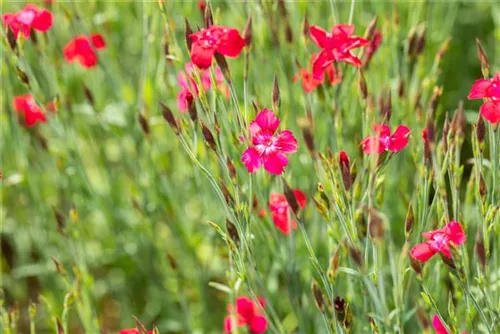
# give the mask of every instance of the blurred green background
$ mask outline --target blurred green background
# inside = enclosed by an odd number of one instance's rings
[[[228,256],[223,240],[206,222],[210,220],[223,226],[226,215],[209,183],[192,163],[161,116],[159,102],[167,103],[188,127],[188,115],[176,111],[177,74],[189,59],[184,40],[184,17],[195,27],[204,23],[196,1],[164,1],[164,12],[157,2],[54,1],[50,4],[38,3],[54,12],[54,27],[46,34],[37,33],[37,44],[30,40],[22,42],[20,58],[15,56],[2,33],[2,91],[0,96],[1,166],[2,173],[0,226],[2,307],[6,310],[20,309],[20,333],[28,333],[30,301],[36,302],[36,324],[41,334],[54,329],[54,317],[67,317],[71,333],[80,333],[99,327],[111,333],[134,325],[132,314],[149,327],[156,324],[162,333],[220,333],[229,298],[226,294],[208,285],[209,281],[227,284]],[[424,54],[416,60],[416,84],[407,83],[406,97],[400,98],[393,94],[393,118],[409,124],[422,124],[411,102],[421,87],[425,106],[435,84],[443,87],[438,114],[440,121],[465,98],[474,80],[482,77],[474,39],[480,38],[492,64],[500,64],[500,6],[492,2],[443,2],[425,1],[403,2],[357,1],[352,18],[359,36],[376,14],[383,41],[366,72],[369,92],[376,97],[386,88],[395,92],[409,62],[404,50],[410,29],[418,25],[427,29]],[[304,1],[284,2],[288,18],[282,15],[277,1],[210,1],[217,24],[243,29],[250,14],[254,18],[247,105],[243,106],[243,53],[238,59],[228,60],[241,106],[253,116],[252,99],[261,107],[270,106],[273,75],[277,74],[281,90],[280,118],[300,138],[296,118],[302,117],[308,100],[317,121],[316,144],[322,153],[331,145],[329,123],[320,121],[331,113],[334,87],[328,92],[316,91],[306,98],[299,83],[293,84],[291,79],[298,70],[295,61],[305,64],[316,47],[302,36],[302,22],[306,12],[309,22],[328,29],[333,23],[329,1]],[[268,215],[265,219],[254,218],[262,227],[255,229],[256,256],[265,284],[290,332],[296,322],[290,314],[291,304],[280,295],[287,292],[287,261]],[[344,123],[336,150],[346,149],[355,160],[358,156],[357,146],[362,137],[359,120],[348,116],[360,112],[354,68],[346,68],[340,100]],[[35,130],[22,127],[12,107],[13,96],[30,92],[17,76],[16,65],[29,76],[32,92],[40,106],[59,98],[60,110]],[[65,62],[61,50],[73,36],[101,32],[108,45],[99,55],[99,67],[89,70]],[[299,153],[292,157],[289,169],[294,185],[313,195],[318,181],[301,137]],[[332,248],[321,226],[321,218],[311,204],[307,213],[309,229],[320,258],[326,262]],[[398,245],[403,244],[401,226],[407,209],[398,196],[385,196],[382,206],[392,225]],[[305,283],[313,270],[300,239],[297,266]],[[260,206],[265,208],[269,190],[280,190],[269,175],[257,174],[256,181],[269,187],[259,193]],[[411,195],[413,179],[401,176],[388,182],[387,188]],[[318,332],[320,320],[309,299],[305,332]],[[433,72],[434,55],[449,36],[452,43],[437,71]],[[201,138],[191,138],[203,163],[213,167]],[[348,20],[351,2],[335,1],[340,23]],[[480,101],[465,101],[469,121],[475,122]],[[21,10],[25,2],[2,1],[2,13]],[[230,151],[242,181],[247,173],[239,162],[242,149]],[[140,111],[149,122],[150,132],[146,137],[137,121]],[[390,170],[404,169],[408,177],[415,169],[401,159]],[[410,145],[420,145],[420,129],[415,128]],[[292,30],[292,42],[284,40],[287,23]],[[466,143],[464,161],[472,155]],[[63,315],[65,297],[69,311]],[[55,262],[65,268],[57,272]],[[170,58],[165,57],[166,41]],[[40,143],[43,136],[47,149]],[[268,239],[271,230],[275,238]]]

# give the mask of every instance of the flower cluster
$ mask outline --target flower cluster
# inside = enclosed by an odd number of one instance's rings
[[[4,26],[10,28],[16,39],[21,31],[24,38],[30,38],[32,28],[33,29],[42,32],[46,32],[52,27],[53,21],[53,16],[51,12],[45,9],[42,9],[33,4],[28,4],[21,11],[14,13],[5,13],[2,17]]]
[[[100,50],[105,48],[106,44],[102,35],[98,34],[93,34],[89,37],[82,35],[78,36],[72,40],[65,46],[63,51],[65,59],[70,63],[76,61],[78,61],[83,67],[88,68],[92,68],[97,64],[98,60],[97,54],[95,50]]]
[[[297,225],[295,221],[290,219],[290,207],[288,203],[284,194],[275,193],[271,193],[269,201],[269,210],[270,210],[272,219],[275,225],[282,233],[286,235],[290,233],[291,229],[295,229]],[[299,189],[294,189],[293,192],[298,203],[301,208],[305,208],[307,199],[305,194]]]

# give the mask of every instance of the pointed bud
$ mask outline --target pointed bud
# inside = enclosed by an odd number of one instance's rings
[[[411,59],[412,58],[417,55],[416,54],[417,39],[416,30],[416,26],[413,26],[410,31],[407,38],[408,48],[408,55]]]
[[[347,191],[351,188],[353,181],[353,177],[350,170],[350,161],[348,156],[346,152],[342,150],[339,154],[339,164],[343,182],[345,190]]]
[[[379,106],[381,114],[386,123],[390,120],[392,113],[392,102],[391,93],[390,89],[388,90],[384,90],[381,94],[380,98],[379,99]]]
[[[257,104],[257,102],[256,101],[252,101],[252,105],[254,109],[255,113],[259,113],[260,109],[261,110]]]
[[[481,172],[480,171],[479,178],[479,193],[482,199],[485,200],[487,193],[487,187],[483,176]]]
[[[209,28],[212,24],[213,26],[213,18],[211,8],[209,4],[206,4],[204,10],[204,24],[206,28]]]
[[[136,324],[136,327],[139,332],[139,334],[149,334],[146,332],[148,332],[144,325],[141,323],[137,317],[133,316],[134,320]]]
[[[364,262],[360,251],[356,248],[352,246],[349,246],[349,253],[351,258],[360,269],[363,270]]]
[[[364,205],[363,209],[368,212],[369,224],[369,232],[372,239],[382,239],[384,236],[384,229],[382,217],[380,213],[376,210],[372,208],[365,206]]]
[[[232,80],[231,75],[228,64],[224,56],[219,53],[216,52],[214,56],[218,65],[220,68],[227,82],[231,84]]]
[[[305,126],[307,127],[302,127],[302,132],[304,140],[306,144],[306,146],[312,157],[314,158],[316,157],[315,153],[314,136],[312,131],[311,130],[310,126]]]
[[[486,130],[485,128],[485,124],[483,119],[480,115],[476,124],[476,133],[478,141],[480,144],[484,142],[485,134]]]
[[[361,94],[364,100],[366,100],[368,95],[366,80],[364,76],[364,72],[361,68],[358,72],[359,72],[359,88],[361,92]]]
[[[483,75],[485,78],[488,77],[489,73],[489,60],[480,40],[476,38],[476,41],[478,58],[480,62]]]
[[[424,26],[418,37],[416,48],[416,55],[420,55],[423,51],[425,47],[426,43],[426,27]]]
[[[292,210],[292,212],[296,215],[298,214],[300,207],[293,191],[285,180],[283,180],[284,188],[284,194],[288,204]]]
[[[232,195],[229,190],[221,178],[219,181],[221,191],[222,191],[225,201],[226,202],[228,206],[232,207],[234,203],[234,199]]]
[[[237,176],[237,173],[233,162],[229,156],[227,156],[226,159],[226,163],[230,176],[233,180],[236,180]]]
[[[411,266],[415,272],[419,275],[421,275],[422,271],[421,265],[419,261],[415,260],[414,258],[410,256]]]
[[[178,267],[177,261],[176,260],[174,256],[169,253],[167,253],[167,259],[172,270],[176,271]]]
[[[375,15],[368,25],[366,29],[364,34],[364,38],[368,40],[372,40],[376,28],[377,20],[379,19]]]
[[[289,23],[287,19],[287,23],[285,29],[285,38],[288,43],[292,43],[293,41],[293,33]]]
[[[51,258],[56,268],[56,271],[60,274],[64,276],[67,274],[65,269],[63,265],[54,257]]]
[[[302,32],[305,39],[307,40],[309,38],[310,30],[310,24],[307,17],[307,13],[304,14],[303,27]]]
[[[252,17],[250,16],[248,20],[243,33],[243,37],[245,41],[245,45],[248,46],[250,46],[252,42],[253,37],[252,30]]]
[[[17,75],[22,84],[26,85],[29,89],[30,87],[30,81],[28,76],[21,68],[16,65],[15,67],[16,69]]]
[[[237,245],[239,245],[240,241],[239,234],[235,225],[228,219],[226,219],[226,227],[229,235],[232,241]]]
[[[436,54],[436,59],[437,63],[440,63],[447,51],[448,51],[450,43],[452,38],[450,37],[448,37],[441,45]]]
[[[398,97],[401,98],[405,97],[405,82],[403,78],[400,78],[398,86]]]
[[[332,273],[332,275],[334,278],[336,274],[340,264],[340,251],[341,249],[340,245],[339,245],[330,259],[330,268],[329,268]]]
[[[438,102],[442,93],[442,87],[435,86],[433,90],[433,95],[432,95],[429,103],[428,112],[428,117],[429,119],[433,119],[434,117]]]
[[[216,147],[217,147],[214,136],[213,135],[209,128],[205,125],[203,121],[200,121],[201,129],[207,145],[215,152],[216,152]]]
[[[324,302],[322,293],[318,284],[314,279],[311,283],[311,288],[314,298],[316,306],[320,311],[320,312],[324,313]]]
[[[62,233],[63,235],[63,231],[65,227],[65,220],[63,214],[58,210],[54,207],[52,207],[53,212],[57,223],[59,233]]]
[[[17,49],[16,51],[17,44],[17,40],[14,34],[11,29],[7,29],[7,38],[9,45],[14,52],[15,50],[17,55]]]
[[[450,130],[450,126],[449,115],[447,112],[445,115],[445,119],[443,124],[442,141],[444,150],[447,150],[448,144],[448,135]]]
[[[407,240],[409,236],[411,231],[414,224],[414,214],[412,205],[410,202],[407,213],[405,221],[405,236]]]
[[[453,259],[454,258],[449,258],[441,253],[439,253],[440,256],[443,262],[444,263],[449,267],[452,269],[456,269],[456,265]]]
[[[191,52],[192,41],[190,36],[193,32],[190,26],[189,22],[186,17],[185,20],[185,39],[187,48],[189,53]]]
[[[175,118],[172,112],[169,107],[165,105],[166,104],[160,102],[160,103],[162,110],[164,119],[165,119],[174,131],[176,135],[178,135],[180,131],[179,132],[179,127]]]
[[[273,106],[277,109],[278,105],[279,107],[280,99],[280,92],[279,85],[276,73],[274,76],[273,84],[272,95]]]
[[[59,319],[57,317],[56,320],[56,324],[57,330],[57,334],[65,334],[64,328],[63,327]]]
[[[141,129],[146,136],[149,136],[150,130],[149,125],[147,120],[143,114],[144,113],[139,113],[138,116],[138,121],[140,125]]]
[[[188,111],[190,118],[193,122],[196,122],[198,119],[196,104],[193,95],[190,93],[189,92],[186,96],[187,105],[188,107]]]
[[[484,273],[486,266],[486,255],[484,243],[482,239],[481,233],[478,232],[476,235],[475,247],[475,251],[480,264],[483,271]]]

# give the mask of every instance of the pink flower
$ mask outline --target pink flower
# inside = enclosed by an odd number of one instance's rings
[[[7,13],[2,16],[3,23],[5,27],[9,27],[17,39],[20,31],[26,39],[30,37],[30,30],[33,29],[41,32],[45,32],[49,30],[53,23],[53,17],[51,12],[46,9],[42,9],[33,4],[27,4],[24,9],[16,13]]]
[[[339,24],[334,26],[330,34],[321,28],[315,25],[310,26],[310,35],[315,44],[322,49],[322,51],[314,62],[313,67],[313,75],[315,79],[320,79],[328,66],[335,61],[336,62],[345,62],[357,66],[361,66],[361,62],[359,58],[350,51],[350,50],[368,45],[370,41],[366,39],[353,35],[355,29],[354,25]]]
[[[500,72],[497,72],[492,79],[482,79],[476,80],[471,89],[468,96],[468,99],[487,99],[487,101],[483,103],[480,109],[480,113],[482,117],[492,124],[496,124],[500,122]]]
[[[293,77],[293,83],[300,79],[302,82],[302,86],[305,92],[308,93],[312,91],[322,84],[324,80],[324,74],[321,74],[320,78],[315,78],[312,73],[312,70],[305,68],[301,68],[298,74]],[[326,67],[324,71],[328,74],[329,79],[328,81],[330,85],[334,85],[340,83],[342,79],[340,69],[336,68],[334,63],[332,63]],[[318,54],[313,54],[311,58],[311,69],[318,56]]]
[[[409,128],[403,125],[399,125],[391,136],[389,126],[383,124],[381,125],[376,123],[373,127],[375,132],[376,132],[376,136],[370,136],[364,139],[361,143],[363,147],[363,151],[368,154],[379,154],[387,150],[395,153],[398,152],[408,145],[408,138],[411,132]]]
[[[363,66],[367,66],[373,56],[380,46],[382,41],[382,36],[381,32],[377,29],[375,29],[372,39],[371,39],[369,44],[366,49],[365,53],[362,60]]]
[[[228,310],[230,314],[225,317],[224,322],[224,333],[231,333],[234,329],[236,327],[248,326],[250,333],[256,334],[265,333],[267,329],[267,320],[261,313],[259,306],[252,300],[246,297],[238,297],[236,301],[236,314],[233,314],[233,305],[228,305]],[[263,299],[259,298],[259,303],[263,309],[265,305]]]
[[[177,97],[177,103],[178,109],[182,112],[186,111],[194,96],[199,96],[199,88],[194,79],[194,72],[196,70],[192,63],[187,63],[185,66],[185,71],[178,74],[177,79],[178,85],[182,88]],[[224,83],[224,78],[221,69],[217,66],[215,69],[215,79],[217,86],[228,99],[229,96],[229,89]],[[212,84],[211,79],[211,75],[209,70],[198,70],[199,72],[203,90],[206,91],[210,89]]]
[[[294,229],[298,226],[294,220],[290,220],[289,211],[289,207],[288,203],[284,194],[270,193],[269,208],[271,212],[271,216],[274,223],[277,228],[285,235],[289,234],[292,228]],[[298,203],[301,208],[305,208],[307,199],[304,193],[299,189],[294,189],[293,192]]]
[[[92,34],[90,38],[84,35],[78,36],[72,40],[65,46],[63,51],[66,61],[70,63],[76,60],[85,68],[92,68],[97,64],[98,60],[97,54],[94,49],[99,50],[106,48],[106,44],[101,34]]]
[[[296,153],[298,146],[297,141],[293,134],[290,130],[284,130],[276,134],[276,131],[280,124],[279,120],[270,109],[263,109],[257,116],[255,120],[250,123],[250,129],[252,144],[243,154],[241,159],[249,173],[253,173],[262,166],[271,174],[278,175],[282,173],[288,162],[287,154]]]
[[[435,333],[438,334],[450,334],[447,330],[438,315],[434,315],[432,319],[432,324],[435,330]],[[462,332],[461,334],[467,334],[466,332]]]
[[[42,123],[46,122],[46,117],[42,110],[36,103],[34,99],[32,94],[25,94],[27,95],[16,96],[14,97],[13,104],[14,109],[18,112],[21,113],[27,127],[32,127],[38,123]]]
[[[460,245],[466,242],[466,236],[460,224],[456,221],[452,221],[441,229],[422,233],[424,238],[429,239],[425,242],[417,245],[413,247],[410,253],[411,257],[423,263],[427,262],[432,256],[439,252],[449,259],[451,256],[449,244]]]
[[[125,329],[121,330],[119,334],[140,334],[139,330],[136,328],[131,328],[129,329]],[[153,334],[153,331],[151,330],[146,333],[150,334]]]
[[[212,59],[216,52],[222,55],[230,57],[237,57],[245,45],[245,41],[237,30],[233,28],[218,26],[213,25],[206,29],[203,29],[198,32],[190,34],[189,36],[192,42],[191,49],[191,62],[201,69],[206,69],[210,67]]]

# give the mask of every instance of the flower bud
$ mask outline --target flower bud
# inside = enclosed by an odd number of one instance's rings
[[[407,240],[412,229],[414,222],[414,214],[412,205],[410,202],[407,213],[405,221],[405,236]]]
[[[480,40],[476,38],[476,41],[478,58],[480,62],[483,75],[485,78],[488,77],[489,73],[489,60]]]
[[[138,121],[141,128],[141,129],[146,136],[149,136],[150,130],[148,122],[143,113],[139,113],[138,116]]]
[[[280,99],[280,92],[279,85],[276,73],[274,76],[272,94],[272,98],[273,106],[277,109],[278,105],[279,107]]]
[[[163,116],[164,118],[168,123],[174,131],[177,136],[180,133],[178,124],[172,112],[169,107],[165,105],[166,104],[160,102],[161,107],[163,112]]]
[[[350,170],[350,163],[349,158],[346,152],[342,150],[339,154],[339,164],[341,172],[343,182],[345,190],[347,191],[351,188],[353,181],[353,177]]]
[[[224,56],[219,53],[216,52],[214,56],[218,65],[220,68],[226,80],[230,85],[232,81],[231,76],[231,75],[228,64]]]
[[[226,219],[226,227],[229,235],[232,241],[237,245],[239,245],[240,241],[239,234],[235,225],[228,219]]]
[[[478,231],[476,235],[475,247],[475,251],[480,264],[483,271],[484,273],[486,266],[486,255],[484,243],[480,232]]]
[[[324,313],[324,302],[322,293],[318,284],[314,279],[311,284],[311,289],[314,297],[315,303],[320,312]]]
[[[353,246],[349,246],[349,253],[351,258],[361,270],[363,270],[364,264],[364,262],[361,253],[358,249]]]
[[[284,186],[284,194],[288,204],[292,210],[292,212],[296,215],[298,214],[300,207],[298,203],[297,199],[293,191],[285,180],[283,180]]]
[[[212,24],[213,26],[213,18],[211,8],[209,4],[206,4],[204,10],[204,24],[206,28],[209,28]]]
[[[478,141],[480,144],[484,142],[485,134],[486,130],[485,128],[485,124],[483,119],[480,115],[476,124],[476,133]]]
[[[205,125],[203,121],[200,121],[201,129],[207,145],[215,152],[216,152],[216,147],[217,147],[214,136],[213,135],[209,128]]]
[[[364,78],[364,73],[362,69],[360,69],[359,72],[359,88],[361,92],[363,99],[366,100],[368,96],[367,86],[365,76]]]
[[[248,20],[243,33],[243,37],[245,41],[245,44],[247,47],[251,45],[253,37],[252,30],[252,19],[251,15],[248,19]]]
[[[185,20],[185,39],[187,47],[189,54],[191,51],[191,49],[192,41],[190,36],[193,32],[190,26],[189,22],[186,17]]]

